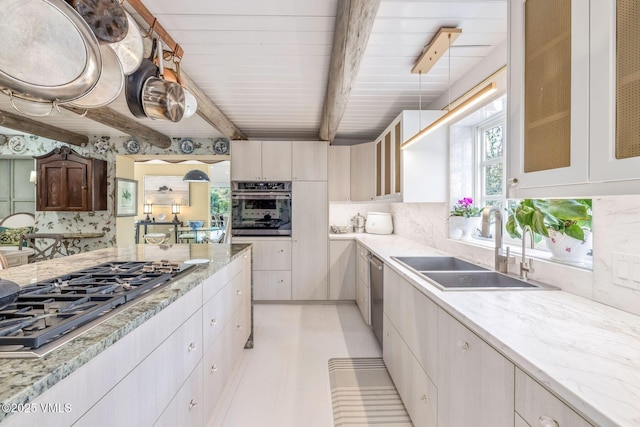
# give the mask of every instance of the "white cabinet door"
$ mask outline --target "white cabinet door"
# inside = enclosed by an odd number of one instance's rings
[[[594,427],[534,380],[518,368],[516,368],[515,379],[515,410],[530,426],[553,427]]]
[[[384,342],[383,356],[390,374],[414,425],[418,427],[431,427],[437,425],[437,407],[438,395],[436,387],[420,365],[386,315],[383,322],[384,336]]]
[[[351,162],[350,158],[351,146],[339,146],[331,145],[329,147],[328,170],[329,194],[329,201],[349,201],[351,197],[350,192],[350,187],[351,177],[350,168]]]
[[[352,201],[365,201],[374,200],[375,194],[375,142],[370,142],[351,146],[350,161],[351,182],[350,191],[350,196]]]
[[[172,427],[176,426],[195,427],[203,426],[203,410],[206,405],[210,405],[213,403],[204,401],[203,396],[202,367],[202,362],[200,362],[180,389],[172,401],[158,419],[154,425],[156,427]]]
[[[358,243],[357,242],[356,246],[357,268],[356,273],[357,282],[361,282],[365,287],[369,288],[370,284],[369,277],[369,264],[368,257],[370,253],[365,247]]]
[[[570,157],[569,166],[532,172],[525,172],[524,132],[524,107],[525,21],[525,0],[510,1],[510,52],[509,72],[510,78],[509,105],[509,122],[507,127],[508,155],[508,166],[507,181],[510,186],[510,197],[521,197],[536,196],[543,197],[551,191],[549,187],[588,182],[589,169],[589,67],[590,63],[589,42],[589,1],[571,1],[571,82],[570,93],[571,101],[570,124]],[[543,31],[546,22],[540,22],[540,31]],[[561,93],[561,88],[549,88],[556,92]],[[550,45],[546,50],[554,48]]]
[[[490,426],[494,427],[513,426],[514,422],[514,365],[442,309],[438,309],[438,376],[437,380],[438,394],[438,427],[469,426]]]
[[[334,300],[355,300],[355,286],[356,282],[355,273],[356,263],[355,242],[351,240],[347,241],[330,241],[329,283],[329,299]]]
[[[604,0],[592,0],[590,4],[591,10],[591,32],[590,36],[591,70],[591,83],[590,90],[591,102],[590,129],[591,153],[590,160],[591,164],[590,177],[591,181],[602,181],[636,179],[640,178],[640,156],[616,159],[616,110],[617,106],[616,95],[617,66],[616,61],[616,34],[624,32],[633,34],[637,34],[639,23],[634,21],[625,22],[629,27],[617,29],[616,14],[616,2]],[[635,80],[634,75],[630,74],[621,78],[621,82],[627,82],[628,86],[620,91],[630,92]],[[628,51],[619,55],[634,55]],[[637,182],[633,188],[638,189]],[[636,28],[628,28],[635,24]]]
[[[262,178],[260,179],[271,181],[291,181],[291,149],[292,143],[289,141],[262,141]]]
[[[231,141],[231,180],[236,181],[247,181],[262,180],[262,141]]]
[[[294,181],[292,187],[292,300],[321,300],[328,298],[328,214],[327,187],[326,181]]]
[[[257,271],[254,271],[254,298],[256,301],[277,300],[291,300],[291,271],[274,271],[261,270]]]
[[[402,161],[401,165],[402,171],[402,191],[403,202],[447,202],[448,158],[448,145],[449,139],[447,126],[443,126],[427,135],[414,144],[401,151]],[[416,133],[418,128],[424,128],[445,114],[442,110],[433,111],[428,110],[424,111],[404,111],[402,115],[402,144]]]
[[[291,240],[287,238],[279,239],[256,239],[252,240],[253,246],[253,270],[291,270]]]
[[[424,295],[390,268],[385,268],[384,273],[385,294],[384,303],[385,312],[400,334],[422,367],[430,377],[437,381],[437,324],[438,308],[436,304]]]
[[[328,142],[324,141],[305,141],[301,142],[292,142],[292,180],[297,181],[301,180],[305,181],[327,181],[327,176]]]
[[[370,309],[370,288],[365,286],[360,280],[356,285],[356,302],[366,324],[371,326]]]

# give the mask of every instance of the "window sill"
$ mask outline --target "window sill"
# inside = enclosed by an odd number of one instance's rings
[[[581,263],[573,263],[552,259],[552,254],[547,250],[526,248],[526,256],[538,260],[540,260],[560,265],[564,265],[589,271],[593,271],[593,256],[587,256]],[[494,240],[476,237],[471,238],[461,239],[449,239],[450,241],[459,243],[470,246],[494,250]],[[517,256],[518,259],[521,255],[521,245],[516,243],[507,242],[503,244],[505,250],[509,246],[511,255]]]

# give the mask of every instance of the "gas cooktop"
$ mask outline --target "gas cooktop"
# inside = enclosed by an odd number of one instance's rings
[[[112,316],[135,299],[161,288],[169,283],[180,274],[193,266],[160,261],[161,262],[108,262],[26,286],[21,291],[15,302],[0,308],[0,358],[33,357],[40,357]]]

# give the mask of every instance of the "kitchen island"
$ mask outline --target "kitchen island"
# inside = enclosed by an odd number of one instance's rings
[[[251,332],[251,246],[244,244],[220,245],[142,245],[120,248],[109,248],[22,266],[2,271],[2,278],[24,286],[38,281],[109,261],[148,261],[167,260],[181,262],[192,259],[210,260],[190,269],[165,286],[137,300],[130,306],[41,358],[0,359],[0,422],[4,425],[70,425],[76,422],[98,425],[115,425],[113,415],[99,423],[91,421],[95,415],[122,406],[115,412],[130,425],[146,425],[154,422],[160,417],[167,421],[184,416],[180,411],[184,407],[178,400],[195,388],[200,400],[219,394]],[[194,426],[207,422],[214,408],[214,404],[200,405],[193,398],[187,401],[186,409],[194,419]],[[148,397],[134,399],[129,413],[122,403],[118,403],[119,396],[127,396],[117,387],[132,380],[135,384],[129,392],[137,392],[136,387],[146,389]],[[203,375],[202,369],[217,376],[215,383]],[[146,403],[150,406],[142,411],[135,408]],[[183,392],[185,380],[192,388]]]

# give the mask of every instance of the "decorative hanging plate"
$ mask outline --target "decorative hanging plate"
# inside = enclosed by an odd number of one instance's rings
[[[185,154],[189,154],[193,153],[194,149],[194,142],[189,139],[183,139],[180,143],[179,145],[179,149],[181,153]]]
[[[26,142],[23,136],[14,136],[9,139],[8,144],[9,149],[14,153],[19,154],[25,151],[26,147]]]
[[[128,154],[138,154],[140,151],[140,144],[137,140],[133,139],[130,139],[124,143],[124,146]]]
[[[213,143],[213,149],[214,153],[221,155],[225,155],[229,153],[229,140],[226,138],[217,138]]]
[[[100,138],[94,142],[94,151],[99,154],[103,154],[107,153],[109,146],[109,144],[108,139],[104,138]]]

